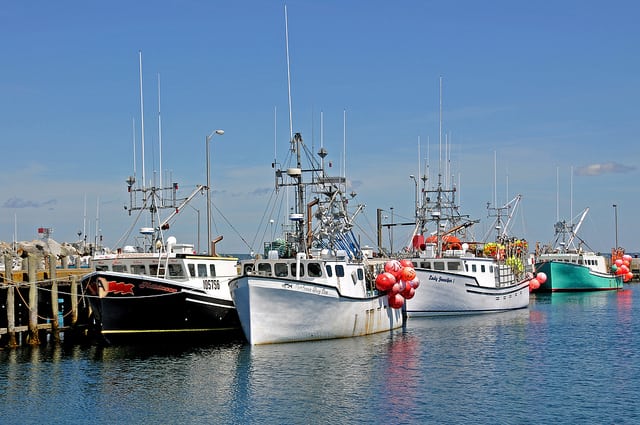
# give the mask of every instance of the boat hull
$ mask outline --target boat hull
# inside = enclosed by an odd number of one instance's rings
[[[127,275],[119,273],[95,272],[84,277],[82,283],[87,298],[92,310],[96,330],[110,341],[129,336],[149,336],[220,332],[238,330],[240,326],[235,308],[232,301],[213,297],[204,290],[186,287],[178,282],[165,279],[139,275]]]
[[[527,308],[529,304],[529,282],[525,280],[513,284],[498,287],[494,286],[481,286],[473,276],[416,268],[416,274],[420,284],[413,298],[406,301],[406,312],[408,317],[420,317],[492,313]]]
[[[242,328],[249,343],[254,345],[353,337],[383,332],[398,328],[404,324],[402,310],[390,308],[387,295],[379,295],[363,298],[341,296],[335,287],[307,282],[259,276],[246,275],[230,281],[231,294],[237,309]]]
[[[584,265],[559,261],[536,262],[535,267],[536,272],[541,272],[545,273],[547,277],[546,281],[542,283],[538,291],[543,292],[578,291],[588,291],[613,290],[622,289],[623,285],[622,277],[606,273],[595,271]]]

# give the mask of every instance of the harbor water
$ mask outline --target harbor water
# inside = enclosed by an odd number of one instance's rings
[[[512,312],[477,316],[410,319],[404,329],[361,338],[252,347],[238,339],[219,344],[120,346],[47,345],[0,350],[0,423],[41,424],[144,424],[349,424],[353,423],[396,424],[426,423],[523,424],[562,423],[617,424],[640,423],[640,285],[630,284],[623,291],[562,294],[533,294],[529,308]]]

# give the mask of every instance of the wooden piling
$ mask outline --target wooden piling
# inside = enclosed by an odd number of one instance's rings
[[[38,299],[37,276],[37,271],[38,259],[36,255],[28,254],[27,265],[28,263],[29,297],[29,306],[28,304],[29,312],[29,345],[36,346],[40,345],[38,325]]]
[[[77,324],[79,315],[78,306],[78,278],[75,274],[70,277],[70,282],[71,286],[70,290],[71,296],[71,323],[73,327]]]
[[[51,325],[51,329],[53,341],[57,343],[61,341],[60,336],[60,324],[58,318],[59,309],[58,296],[58,285],[56,271],[56,260],[54,256],[48,255],[49,273],[49,278],[51,281],[51,306],[52,312]]]
[[[14,348],[18,346],[16,337],[15,320],[15,283],[12,276],[13,260],[12,256],[6,253],[4,256],[5,273],[4,278],[4,283],[8,285],[7,290],[7,321],[8,345],[10,348]]]

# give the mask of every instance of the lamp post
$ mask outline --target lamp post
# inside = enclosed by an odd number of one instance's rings
[[[391,218],[390,237],[390,255],[393,255],[393,242],[394,234],[393,236],[394,217],[393,213],[394,207],[390,207],[391,214]]]
[[[224,135],[224,130],[218,129],[210,133],[206,138],[206,162],[207,184],[207,236],[208,240],[207,245],[207,254],[211,255],[212,252],[211,247],[212,240],[211,231],[211,194],[210,171],[210,159],[209,148],[210,142],[214,135]]]
[[[613,204],[615,221],[615,247],[613,248],[617,249],[618,247],[618,225],[617,208],[617,204]]]

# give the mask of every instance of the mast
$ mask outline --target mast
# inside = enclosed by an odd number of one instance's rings
[[[163,176],[162,159],[162,137],[161,114],[160,91],[160,75],[158,72],[157,76],[158,80],[158,123],[159,145],[159,186],[162,190],[163,186],[163,181],[162,174]],[[160,193],[161,203],[163,203],[162,196],[162,191]]]
[[[439,89],[440,93],[439,100],[439,166],[438,171],[440,175],[442,172],[441,168],[442,164],[442,76],[440,76],[439,79]]]
[[[142,172],[142,188],[144,189],[146,185],[145,166],[145,151],[144,128],[144,113],[143,90],[142,63],[142,53],[140,49],[139,54],[139,71],[140,93],[141,122],[141,150]]]
[[[292,113],[291,83],[290,69],[289,48],[288,21],[287,7],[285,3],[284,9],[285,13],[285,35],[286,49],[287,71],[288,99],[289,111],[289,118],[290,140],[293,140]]]

